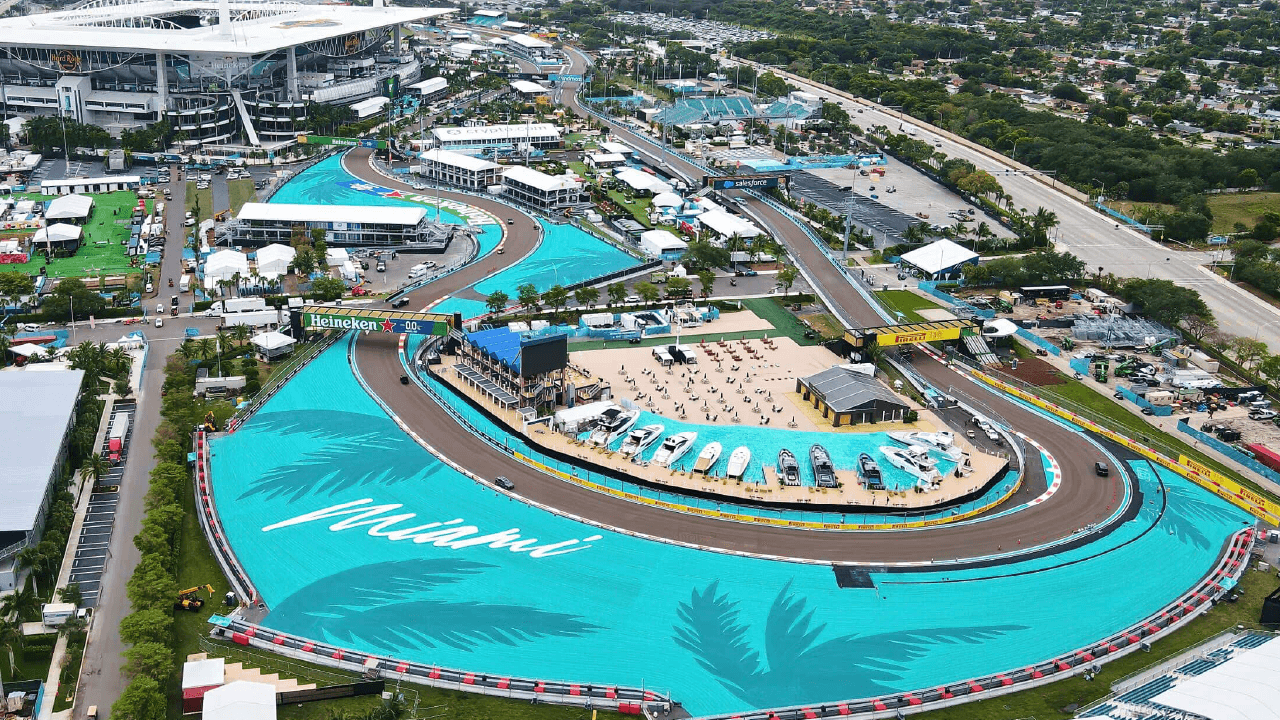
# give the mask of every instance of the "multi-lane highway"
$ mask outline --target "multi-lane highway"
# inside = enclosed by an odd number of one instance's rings
[[[905,126],[916,126],[919,139],[932,143],[947,156],[967,160],[996,177],[1015,205],[1033,212],[1040,206],[1055,212],[1060,222],[1056,235],[1058,245],[1083,259],[1090,274],[1103,267],[1102,272],[1124,277],[1167,279],[1198,291],[1214,313],[1221,329],[1228,334],[1259,338],[1276,351],[1280,351],[1280,311],[1203,267],[1213,259],[1210,253],[1166,247],[1099,212],[1077,197],[1078,193],[1063,187],[1034,169],[953,134],[896,111],[784,71],[767,68],[790,83],[831,101],[840,102],[864,131],[880,125],[900,133]]]

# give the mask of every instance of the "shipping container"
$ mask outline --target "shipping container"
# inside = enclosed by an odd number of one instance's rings
[[[1280,471],[1280,454],[1261,444],[1254,443],[1246,445],[1245,449],[1252,453],[1257,461],[1274,470]]]

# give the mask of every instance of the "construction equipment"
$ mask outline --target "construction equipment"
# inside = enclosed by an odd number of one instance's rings
[[[1104,383],[1108,380],[1109,362],[1105,359],[1095,362],[1093,369],[1093,373],[1096,381],[1100,383]]]
[[[1075,342],[1073,338],[1069,336],[1063,336],[1061,340],[1061,345],[1062,349],[1070,351],[1074,348]]]
[[[207,592],[211,598],[214,591],[212,584],[205,584],[207,585],[193,587],[183,590],[178,593],[178,599],[174,604],[174,609],[195,612],[201,609],[206,601],[198,595],[199,591],[203,590]]]
[[[213,412],[209,411],[205,416],[202,428],[205,432],[217,432],[216,419]]]
[[[1118,363],[1114,370],[1114,374],[1117,378],[1126,377],[1133,375],[1137,368],[1138,364],[1137,358],[1130,357]]]

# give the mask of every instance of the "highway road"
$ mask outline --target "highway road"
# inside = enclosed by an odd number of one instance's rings
[[[865,131],[880,124],[898,133],[903,125],[918,127],[918,139],[929,142],[950,157],[965,159],[996,177],[1017,207],[1033,212],[1040,206],[1055,212],[1060,221],[1055,238],[1060,249],[1068,250],[1084,260],[1090,274],[1103,267],[1102,272],[1127,277],[1166,279],[1198,291],[1213,311],[1221,330],[1229,334],[1263,339],[1273,351],[1280,351],[1280,310],[1202,267],[1212,260],[1212,253],[1162,246],[1145,235],[1106,216],[1059,187],[1037,171],[958,136],[891,109],[777,69],[767,68],[801,89],[840,103],[850,111],[851,119]],[[758,64],[742,61],[761,69]]]

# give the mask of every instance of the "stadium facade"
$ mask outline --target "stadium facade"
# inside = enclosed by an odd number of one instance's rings
[[[112,134],[141,129],[167,116],[184,144],[240,144],[268,147],[291,140],[305,125],[307,103],[348,104],[383,93],[393,84],[406,85],[419,79],[423,68],[412,52],[402,49],[400,38],[403,25],[430,21],[452,9],[387,7],[379,0],[372,7],[302,4],[298,2],[250,0],[91,0],[66,11],[0,19],[0,91],[8,116],[59,115],[104,128]]]

